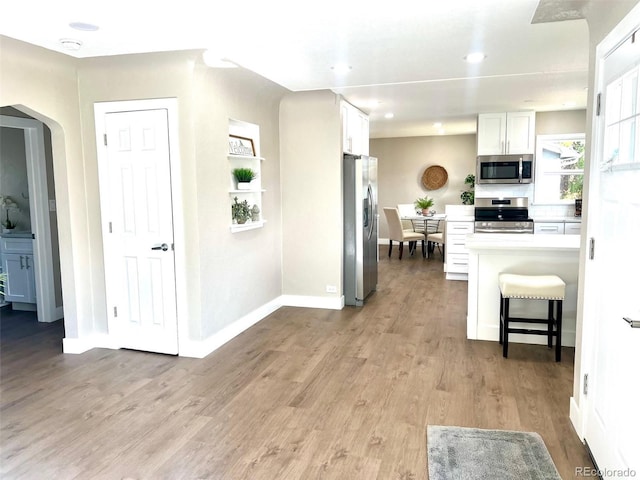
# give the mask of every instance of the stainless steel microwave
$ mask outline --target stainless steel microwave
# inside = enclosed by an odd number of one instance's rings
[[[533,183],[533,177],[534,173],[533,168],[534,156],[531,154],[525,154],[515,155],[512,154],[508,155],[482,155],[477,157],[476,183],[481,184],[520,184]]]

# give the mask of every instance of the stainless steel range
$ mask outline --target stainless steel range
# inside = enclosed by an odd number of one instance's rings
[[[532,234],[534,230],[534,221],[529,217],[528,208],[528,197],[479,198],[475,198],[475,233],[528,233]]]

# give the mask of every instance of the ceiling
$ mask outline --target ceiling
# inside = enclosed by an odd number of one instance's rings
[[[206,4],[200,0],[167,1],[163,0],[112,0],[103,3],[84,0],[23,0],[3,3],[0,19],[0,34],[80,58],[167,50],[210,49],[218,56],[257,73],[293,91],[331,89],[370,115],[371,137],[385,137],[475,133],[477,113],[525,110],[550,111],[586,108],[588,76],[588,29],[583,14],[589,3],[585,0],[397,0],[393,2],[374,0],[326,0],[312,4],[298,0],[243,0]],[[468,64],[463,57],[473,51],[482,51],[487,56],[481,64]],[[77,40],[83,45],[76,51],[65,50],[59,40],[66,38]],[[70,28],[70,22],[83,22],[100,27],[94,32]],[[331,67],[343,62],[351,68],[343,75]],[[389,111],[395,115],[390,120],[383,117]]]

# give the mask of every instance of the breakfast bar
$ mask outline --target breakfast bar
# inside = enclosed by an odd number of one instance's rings
[[[466,239],[466,247],[469,253],[467,339],[499,341],[499,298],[498,277],[499,273],[509,273],[529,275],[558,275],[566,284],[566,295],[563,308],[562,346],[575,346],[578,276],[580,244],[580,235],[497,234],[480,234],[469,234]],[[521,302],[513,300],[512,307],[513,315],[528,318],[546,316],[546,301]],[[513,334],[509,340],[514,342],[542,344],[546,343],[546,339],[527,335]]]

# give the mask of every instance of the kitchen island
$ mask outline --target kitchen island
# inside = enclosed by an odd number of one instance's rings
[[[472,234],[466,236],[466,247],[469,251],[467,334],[468,339],[499,341],[499,298],[498,277],[499,273],[529,274],[533,275],[554,274],[562,278],[566,285],[565,301],[563,303],[563,321],[562,346],[575,346],[578,272],[579,267],[580,235],[496,234]],[[542,300],[523,300],[511,299],[511,315],[519,317],[533,317],[546,318],[547,302]],[[510,334],[510,342],[540,344],[546,344],[546,337],[542,336]]]

